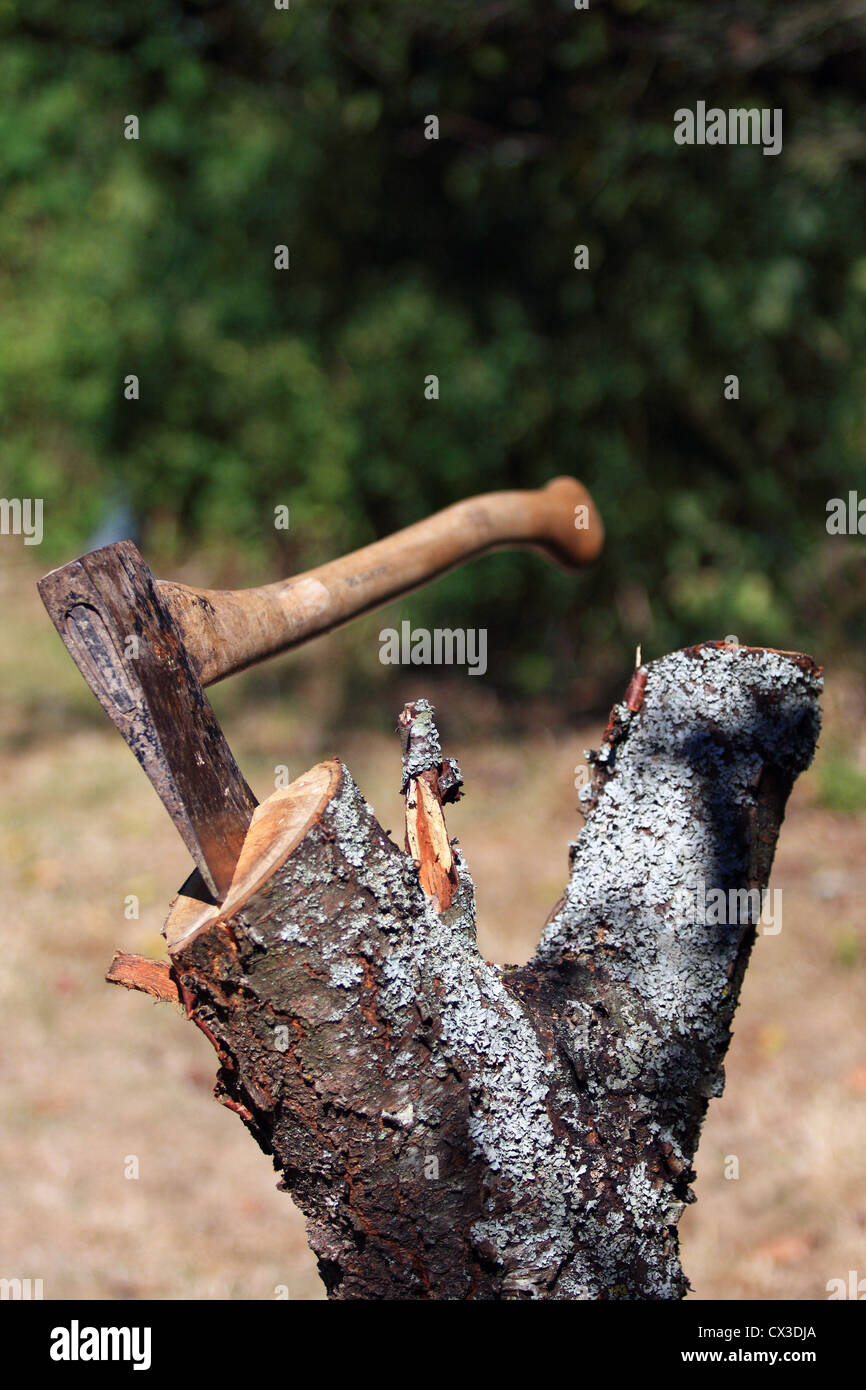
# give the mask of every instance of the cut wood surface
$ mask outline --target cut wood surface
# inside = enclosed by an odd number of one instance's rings
[[[692,1162],[708,1100],[721,1092],[731,1021],[751,947],[761,929],[749,895],[765,888],[788,792],[812,757],[819,725],[820,670],[800,655],[707,643],[647,664],[641,697],[615,706],[585,793],[586,823],[571,851],[569,879],[530,963],[518,969],[483,961],[475,945],[473,884],[462,856],[441,825],[422,854],[407,854],[389,839],[341,762],[322,763],[257,809],[228,897],[220,908],[179,896],[166,927],[173,978],[189,1015],[208,1036],[221,1059],[216,1092],[244,1120],[307,1218],[309,1238],[330,1296],[337,1298],[432,1298],[675,1299],[688,1289],[678,1256],[677,1222],[691,1194]],[[441,785],[446,770],[420,701],[405,711],[403,787]],[[431,848],[441,862],[443,837],[451,858],[450,903],[421,875]],[[737,906],[726,922],[708,918],[696,905],[713,889]],[[406,731],[422,713],[427,731],[426,755],[407,759]]]

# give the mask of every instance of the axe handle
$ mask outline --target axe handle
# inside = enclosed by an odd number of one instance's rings
[[[587,490],[573,478],[556,478],[540,490],[489,493],[465,500],[357,551],[295,577],[257,588],[235,591],[205,591],[168,581],[155,581],[161,597],[168,607],[205,687],[273,655],[282,653],[421,586],[475,556],[498,548],[527,547],[538,549],[565,568],[574,569],[593,560],[603,544],[603,526]]]

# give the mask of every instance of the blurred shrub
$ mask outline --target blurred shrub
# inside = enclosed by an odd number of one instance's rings
[[[852,764],[851,757],[840,751],[823,758],[820,764],[820,803],[830,810],[847,814],[857,814],[866,810],[866,775]]]
[[[83,549],[112,496],[129,497],[151,547],[178,555],[196,542],[225,544],[233,577],[316,563],[480,489],[535,485],[570,471],[590,484],[609,527],[605,559],[577,583],[530,557],[494,557],[449,577],[405,605],[415,621],[489,627],[492,679],[506,691],[580,690],[622,672],[638,639],[647,654],[708,635],[829,652],[864,637],[863,540],[825,535],[826,499],[866,485],[866,276],[862,117],[866,20],[844,0],[774,6],[765,0],[704,6],[624,0],[577,13],[569,0],[519,0],[507,5],[368,0],[298,4],[284,12],[251,0],[153,0],[148,4],[5,0],[0,7],[0,137],[6,183],[0,231],[0,379],[4,494],[43,496],[51,563]],[[697,102],[784,108],[784,152],[674,146],[673,112]],[[272,528],[277,504],[291,507],[289,535]],[[123,139],[123,116],[139,115],[141,139]],[[590,272],[573,269],[574,245],[589,246]],[[274,270],[274,246],[290,246],[291,270]],[[140,377],[140,401],[123,400],[126,374]],[[441,119],[439,142],[423,139],[426,114]],[[740,377],[740,401],[722,398],[727,374]],[[439,376],[440,400],[424,400],[424,378]]]

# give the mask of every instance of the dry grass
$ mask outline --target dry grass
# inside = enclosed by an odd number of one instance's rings
[[[215,1062],[205,1038],[171,1009],[102,983],[115,947],[158,957],[166,904],[188,871],[185,852],[160,805],[65,656],[37,601],[31,568],[7,565],[0,573],[3,625],[0,637],[0,858],[3,868],[0,992],[3,1008],[0,1275],[43,1278],[46,1298],[271,1298],[282,1283],[294,1300],[322,1297],[300,1214],[275,1187],[275,1175],[235,1117],[210,1099]],[[772,884],[783,890],[784,930],[759,941],[747,977],[729,1060],[726,1096],[711,1105],[698,1158],[697,1204],[682,1219],[683,1257],[697,1298],[824,1298],[827,1279],[866,1269],[866,1202],[861,1175],[866,1139],[866,933],[862,920],[864,815],[833,815],[819,804],[820,766],[798,784],[781,840]],[[566,876],[566,845],[578,830],[572,769],[599,729],[509,743],[468,730],[455,747],[467,778],[467,798],[448,818],[460,838],[478,887],[481,950],[491,959],[526,960]],[[339,750],[387,827],[400,826],[398,741],[387,732],[396,710],[383,710],[381,734],[347,732],[337,747],[323,746],[314,715],[290,720],[271,703],[253,709],[236,700],[222,712],[230,741],[259,796],[271,790],[274,763],[287,762],[294,773]],[[838,748],[845,737],[840,710],[852,695],[842,681],[829,683],[830,724]],[[138,921],[125,918],[124,902],[131,893],[141,901]],[[739,1179],[724,1177],[729,1154],[739,1159]],[[139,1180],[123,1176],[130,1154],[138,1158]]]

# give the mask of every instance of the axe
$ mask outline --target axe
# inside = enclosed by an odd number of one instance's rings
[[[286,580],[242,591],[203,590],[155,578],[132,541],[122,541],[97,550],[47,574],[37,585],[44,604],[73,660],[146,772],[193,857],[208,890],[217,902],[225,897],[257,803],[231,753],[203,687],[325,633],[416,588],[477,555],[499,548],[528,547],[539,550],[569,570],[594,560],[603,542],[603,527],[588,492],[574,479],[556,478],[541,490],[491,493],[467,499],[353,553]]]

